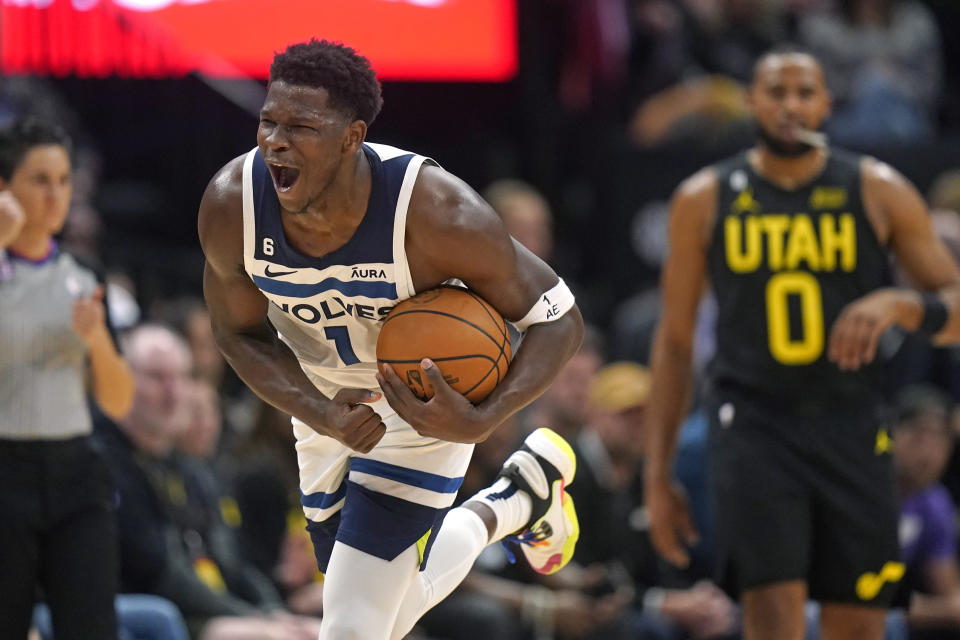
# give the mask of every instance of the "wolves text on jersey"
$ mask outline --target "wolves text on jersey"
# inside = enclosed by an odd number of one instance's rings
[[[274,302],[280,310],[295,317],[306,324],[315,324],[322,320],[331,320],[347,316],[381,322],[393,306],[379,307],[358,303],[346,303],[338,296],[334,296],[329,299],[319,302],[319,307],[306,303],[291,304],[287,303],[278,304]]]

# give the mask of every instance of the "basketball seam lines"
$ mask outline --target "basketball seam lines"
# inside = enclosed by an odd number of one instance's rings
[[[491,368],[469,389],[463,392],[464,397],[481,385],[495,370],[497,374],[497,385],[501,380],[501,375],[499,367],[500,358],[507,358],[505,348],[509,338],[505,322],[501,325],[487,308],[481,298],[467,289],[446,285],[442,287],[462,291],[471,297],[474,301],[478,302],[483,310],[494,323],[503,339],[502,343],[498,342],[492,335],[479,326],[452,313],[427,309],[413,309],[394,314],[389,314],[384,321],[384,327],[391,319],[414,313],[428,313],[448,317],[462,322],[472,327],[488,338],[498,347],[499,353],[495,359],[484,354],[474,354],[444,358],[430,358],[435,361],[446,361],[476,357],[484,358],[492,361]],[[383,360],[378,357],[378,362],[393,364],[410,364],[418,361],[420,359],[404,360]]]
[[[503,343],[499,347],[501,352],[493,363],[490,370],[470,389],[464,395],[469,394],[486,380],[493,371],[497,371],[497,380],[496,384],[500,384],[501,376],[499,368],[499,361],[501,357],[506,357],[505,350],[505,346],[509,340],[509,336],[506,327],[505,321],[501,318],[501,322],[497,322],[497,320],[487,307],[487,303],[480,297],[469,290],[464,291],[474,299],[494,322],[497,326],[503,339]]]
[[[443,316],[460,321],[472,327],[492,341],[497,346],[501,353],[503,353],[504,348],[496,339],[481,327],[467,320],[448,312],[439,311],[427,309],[414,309],[416,310],[404,311],[394,315],[389,315],[384,322],[384,326],[393,318],[397,318],[405,315],[417,313],[425,313]]]
[[[507,334],[505,324],[501,328],[500,324],[487,307],[487,304],[480,297],[468,290],[465,292],[479,303],[481,307],[494,322],[500,331],[501,337],[506,338]]]
[[[436,362],[457,360],[461,359],[478,358],[490,360],[496,362],[500,358],[495,359],[488,355],[484,354],[464,354],[464,355],[436,358],[429,358]],[[398,360],[392,359],[382,359],[378,358],[378,362],[390,364],[410,364],[420,362],[422,358]]]

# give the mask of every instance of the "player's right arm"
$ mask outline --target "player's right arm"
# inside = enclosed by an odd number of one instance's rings
[[[653,344],[651,401],[646,412],[645,434],[647,439],[644,482],[645,500],[651,520],[651,540],[659,552],[674,565],[685,566],[689,556],[677,536],[689,545],[695,541],[696,535],[682,492],[673,480],[671,471],[678,428],[687,410],[691,386],[693,339],[698,306],[707,280],[707,248],[716,208],[717,178],[712,169],[705,169],[687,179],[675,192],[670,205],[669,240],[670,252],[661,275],[662,313]]]
[[[198,231],[206,260],[203,282],[204,293],[217,343],[224,356],[240,377],[259,397],[282,411],[299,419],[320,433],[335,438],[351,448],[365,453],[372,449],[386,431],[380,416],[364,403],[379,399],[380,392],[344,388],[331,400],[322,395],[305,375],[292,351],[279,339],[267,320],[268,301],[245,272],[243,257],[242,172],[243,156],[228,163],[209,183],[201,202],[198,218]]]

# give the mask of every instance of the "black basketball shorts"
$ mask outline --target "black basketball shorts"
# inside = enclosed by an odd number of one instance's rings
[[[846,410],[815,419],[790,417],[787,405],[776,412],[741,399],[720,396],[711,403],[711,479],[717,535],[718,581],[736,597],[746,590],[778,582],[802,580],[808,584],[810,598],[823,602],[888,608],[905,570],[899,559],[898,514],[889,438],[878,410]]]

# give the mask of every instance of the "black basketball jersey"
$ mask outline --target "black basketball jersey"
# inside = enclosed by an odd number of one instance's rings
[[[790,413],[815,415],[874,401],[878,393],[877,364],[852,372],[841,371],[826,355],[830,329],[846,304],[890,282],[887,255],[865,213],[861,197],[861,157],[833,148],[821,173],[808,183],[793,190],[782,189],[754,171],[744,152],[717,165],[718,208],[708,253],[708,267],[718,303],[716,354],[711,369],[714,387],[740,393],[756,401]]]

